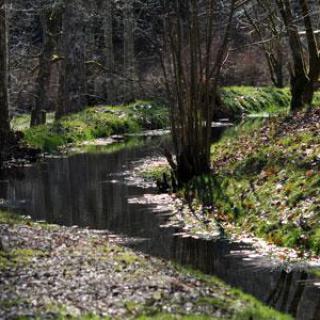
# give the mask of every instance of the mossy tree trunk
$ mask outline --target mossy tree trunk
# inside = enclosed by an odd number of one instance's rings
[[[7,85],[8,81],[7,66],[7,30],[6,7],[6,0],[0,0],[0,166],[1,168],[3,157],[3,153],[6,146],[9,141],[11,135],[10,128],[9,116],[8,105],[8,90]]]

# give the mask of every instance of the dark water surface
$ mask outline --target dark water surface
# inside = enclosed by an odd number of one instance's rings
[[[44,163],[40,163],[28,168],[21,169],[0,182],[0,199],[4,198],[10,206],[19,208],[36,219],[69,226],[74,225],[104,229],[129,237],[142,239],[129,244],[135,249],[157,256],[178,261],[219,277],[229,284],[240,288],[281,311],[291,312],[297,319],[310,320],[320,320],[320,281],[312,273],[297,268],[289,272],[264,258],[250,257],[250,246],[245,244],[231,243],[224,240],[209,241],[173,236],[176,230],[159,228],[166,218],[162,215],[155,214],[153,205],[132,203],[127,200],[149,193],[155,193],[154,189],[129,185],[126,180],[126,171],[132,167],[136,161],[158,153],[160,138],[149,138],[138,145],[131,145],[122,149],[115,145],[114,149],[98,147],[92,152],[74,155],[64,159],[52,159]]]

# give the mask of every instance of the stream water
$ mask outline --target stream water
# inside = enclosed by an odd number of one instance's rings
[[[166,217],[165,212],[156,214],[154,205],[134,203],[127,200],[141,196],[146,193],[155,193],[156,189],[127,184],[126,172],[131,169],[135,162],[149,156],[156,155],[159,149],[160,138],[140,138],[139,144],[131,143],[122,148],[118,145],[111,147],[92,147],[90,151],[64,158],[52,159],[29,167],[16,170],[14,175],[0,181],[0,198],[5,199],[8,206],[14,207],[28,213],[34,219],[70,226],[75,225],[100,229],[107,229],[114,233],[137,239],[127,244],[137,250],[167,259],[171,259],[186,265],[190,265],[204,272],[216,275],[232,286],[238,287],[276,308],[294,315],[297,319],[310,320],[320,320],[320,280],[309,270],[298,268],[288,271],[284,266],[276,265],[265,258],[250,254],[253,250],[248,244],[228,242],[222,239],[212,241],[177,237],[173,228],[160,228]]]

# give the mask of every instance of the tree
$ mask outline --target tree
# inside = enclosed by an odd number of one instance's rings
[[[167,153],[167,157],[173,168],[179,184],[184,184],[193,177],[208,173],[210,169],[210,154],[212,122],[217,99],[220,74],[226,58],[231,27],[234,13],[236,9],[236,0],[229,1],[229,7],[219,5],[215,0],[166,0],[162,2],[163,8],[163,34],[162,63],[165,81],[171,108],[171,126],[176,157],[176,161]],[[221,35],[219,39],[214,35],[219,31]],[[223,26],[222,30],[217,30],[218,26]]]
[[[124,65],[123,63],[124,71],[124,79],[125,83],[124,87],[125,93],[124,91],[125,101],[132,101],[134,97],[134,80],[136,75],[135,71],[135,55],[134,36],[135,22],[134,15],[133,0],[127,0],[124,5],[123,12],[124,16],[123,20],[124,30],[123,36],[124,42]]]
[[[103,64],[106,70],[105,75],[105,88],[107,96],[107,101],[111,104],[114,100],[114,89],[115,91],[113,79],[115,70],[114,54],[113,33],[113,0],[100,0],[100,9],[103,14],[102,18],[103,40],[104,38],[103,45],[103,56],[104,62]]]
[[[6,0],[0,0],[0,167],[2,162],[4,149],[9,141],[10,135],[10,127],[8,107],[8,91],[7,85],[8,81],[7,76],[7,33],[6,4]]]
[[[299,0],[300,7],[302,10],[303,19],[307,40],[308,51],[306,56],[304,50],[303,43],[296,20],[289,0],[276,0],[287,34],[292,58],[292,64],[290,67],[290,75],[292,99],[291,104],[291,110],[295,112],[305,106],[306,104],[311,105],[314,91],[314,84],[318,79],[320,71],[320,60],[317,40],[315,36],[307,0]]]
[[[51,72],[51,64],[59,60],[58,55],[54,55],[57,45],[58,36],[61,29],[61,7],[59,4],[52,7],[47,5],[40,9],[40,21],[42,38],[42,46],[39,59],[38,73],[36,83],[35,106],[32,111],[31,116],[31,126],[43,124],[46,122],[45,115],[45,110],[48,110],[48,98],[49,84]]]
[[[81,110],[85,107],[87,99],[86,86],[85,48],[85,34],[84,30],[85,26],[85,11],[81,0],[65,0],[62,21],[62,29],[61,50],[63,59],[60,77],[59,101],[57,107],[56,118],[59,119],[64,115],[72,112],[76,112]]]
[[[264,53],[267,63],[271,80],[275,87],[280,88],[284,88],[284,70],[285,66],[284,61],[284,49],[283,38],[281,32],[281,26],[279,26],[277,11],[273,4],[273,0],[256,0],[256,3],[250,3],[250,7],[245,9],[244,11],[246,19],[253,30],[253,33],[256,37],[257,42]]]

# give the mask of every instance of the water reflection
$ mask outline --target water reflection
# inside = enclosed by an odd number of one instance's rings
[[[294,270],[288,273],[278,266],[265,259],[257,257],[249,257],[243,254],[252,248],[247,244],[231,243],[225,240],[210,241],[174,236],[175,230],[171,228],[162,229],[158,227],[166,220],[162,214],[154,214],[152,205],[129,203],[128,198],[138,197],[146,193],[152,193],[156,190],[129,185],[124,181],[125,171],[132,166],[133,162],[147,156],[157,154],[160,142],[159,138],[152,138],[154,140],[122,149],[117,147],[114,152],[103,152],[101,148],[94,152],[75,155],[68,158],[55,159],[16,171],[8,177],[0,182],[0,198],[4,198],[8,206],[18,207],[37,219],[70,226],[75,225],[105,229],[130,237],[146,239],[129,244],[136,249],[168,259],[173,259],[183,264],[190,265],[207,273],[214,274],[233,286],[241,288],[280,310],[289,312],[299,319],[308,320],[320,320],[320,289],[312,284],[317,280],[315,276],[305,271]]]

